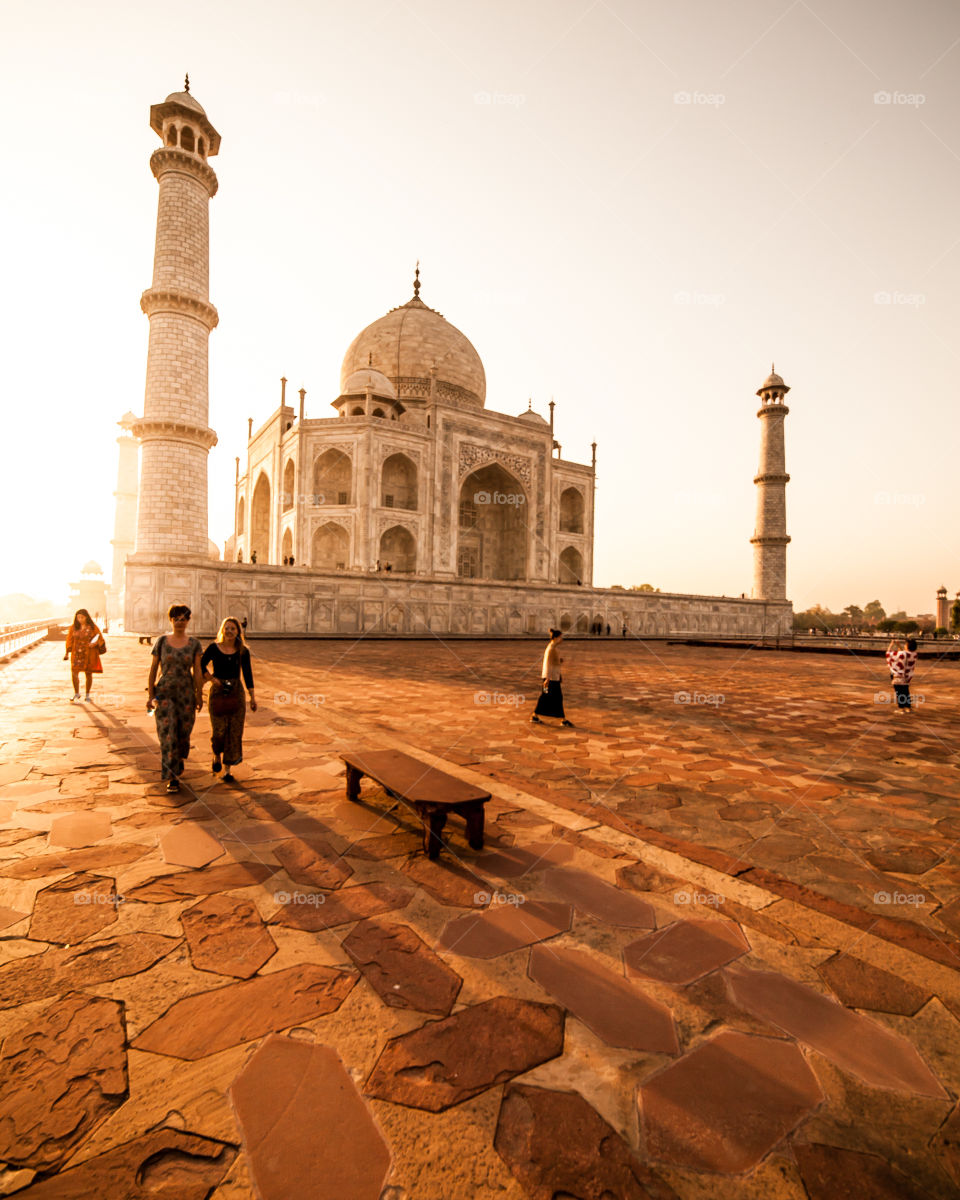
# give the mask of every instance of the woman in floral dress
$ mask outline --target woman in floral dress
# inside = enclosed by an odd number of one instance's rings
[[[73,702],[80,700],[79,683],[80,672],[84,673],[86,690],[84,701],[91,701],[92,675],[103,671],[99,651],[106,648],[102,635],[85,608],[81,608],[76,612],[72,626],[67,631],[64,659],[70,657],[72,678],[74,689]]]
[[[168,612],[174,633],[161,636],[153,648],[148,685],[147,711],[155,711],[162,761],[162,778],[167,779],[167,792],[180,791],[179,779],[190,751],[190,738],[197,712],[202,706],[201,646],[198,639],[187,636],[186,629],[192,612],[187,605],[172,605]]]

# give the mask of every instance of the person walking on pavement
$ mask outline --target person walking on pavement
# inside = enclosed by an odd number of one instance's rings
[[[187,605],[175,604],[167,611],[174,633],[161,635],[152,651],[152,660],[148,680],[147,712],[155,710],[158,736],[161,748],[162,776],[167,782],[167,791],[172,793],[180,790],[179,778],[184,769],[184,761],[189,755],[191,735],[197,713],[202,707],[201,645],[197,638],[188,637],[186,630],[192,612]]]
[[[543,716],[559,718],[563,726],[572,727],[572,722],[566,719],[563,703],[561,665],[563,661],[558,651],[563,637],[562,630],[551,628],[549,641],[544,653],[541,674],[541,691],[531,721],[540,724]]]
[[[74,688],[73,702],[80,701],[79,680],[80,673],[84,674],[86,690],[84,700],[88,703],[91,699],[92,675],[103,671],[100,654],[107,649],[101,633],[85,608],[77,610],[72,624],[67,632],[64,659],[70,658],[72,680]]]
[[[257,710],[249,651],[243,641],[240,622],[235,618],[228,617],[222,622],[216,640],[207,647],[202,656],[201,665],[204,670],[204,683],[211,682],[211,689],[208,702],[212,734],[213,773],[218,775],[225,764],[224,782],[230,783],[235,781],[230,768],[242,761],[242,739],[246,707],[244,689],[240,681],[241,673],[249,693],[251,711]]]
[[[891,680],[895,694],[897,711],[911,713],[912,707],[909,686],[915,670],[918,656],[916,639],[908,638],[905,644],[894,638],[890,643],[886,652],[886,660],[891,673]]]

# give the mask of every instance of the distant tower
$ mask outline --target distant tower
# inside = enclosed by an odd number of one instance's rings
[[[757,414],[761,421],[761,442],[759,471],[754,481],[758,488],[756,526],[751,542],[754,547],[754,570],[753,597],[759,599],[786,600],[786,546],[791,540],[786,531],[785,487],[790,477],[785,471],[784,420],[789,411],[784,402],[785,395],[790,389],[773,369],[756,394],[761,398],[761,407]]]
[[[937,599],[936,604],[936,627],[949,629],[949,609],[947,588],[942,585],[937,591],[936,595]]]
[[[209,257],[209,199],[217,192],[218,179],[206,159],[219,151],[220,137],[193,96],[186,79],[184,92],[170,94],[162,104],[151,106],[150,125],[164,143],[151,156],[150,167],[160,186],[152,287],[142,294],[141,306],[150,323],[144,415],[131,426],[142,447],[136,543],[136,555],[208,556],[207,457],[218,438],[208,426],[208,339],[219,318],[208,297]]]
[[[137,525],[138,469],[138,444],[130,432],[137,420],[133,413],[127,412],[118,423],[123,431],[117,439],[119,453],[115,513],[111,583],[108,592],[108,613],[111,620],[123,616],[124,567],[127,556],[134,553]]]

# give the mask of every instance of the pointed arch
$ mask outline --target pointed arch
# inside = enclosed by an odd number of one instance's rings
[[[291,458],[287,460],[284,470],[283,479],[282,506],[284,511],[293,508],[295,499],[295,469],[293,459]]]
[[[415,511],[418,507],[418,474],[416,464],[404,453],[394,453],[384,460],[381,471],[381,506]]]
[[[410,531],[402,526],[397,525],[385,530],[380,539],[379,557],[385,568],[388,563],[393,572],[412,573],[416,572],[416,542]]]
[[[353,489],[353,464],[350,455],[331,447],[317,458],[314,465],[314,503],[320,505],[351,504]]]
[[[569,545],[561,553],[559,557],[559,570],[558,581],[563,584],[576,584],[582,581],[583,565],[582,554],[575,548]]]
[[[261,473],[254,488],[250,518],[250,554],[256,553],[258,563],[263,564],[269,562],[271,514],[271,487],[266,475]]]
[[[349,535],[344,527],[334,522],[326,522],[314,531],[311,548],[311,566],[325,570],[333,570],[344,569],[349,561]]]
[[[560,508],[559,529],[564,532],[580,534],[584,533],[584,500],[582,492],[574,487],[567,487],[560,495]]]
[[[461,577],[501,580],[521,580],[526,578],[529,534],[527,529],[526,494],[520,482],[499,463],[490,463],[470,473],[461,484],[458,505],[457,571]]]

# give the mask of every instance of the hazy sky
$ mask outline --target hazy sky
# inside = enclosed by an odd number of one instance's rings
[[[158,142],[148,112],[190,74],[192,90],[223,138],[211,211],[211,298],[221,317],[211,339],[210,533],[220,543],[232,531],[234,455],[245,455],[247,416],[259,424],[278,404],[280,375],[307,389],[307,416],[332,416],[342,354],[358,330],[410,297],[414,260],[421,259],[422,296],[471,338],[487,368],[487,407],[514,414],[554,399],[563,456],[585,462],[598,441],[595,584],[652,584],[668,591],[737,594],[750,589],[759,426],[755,394],[773,359],[788,384],[788,593],[798,608],[882,599],[888,610],[933,611],[936,587],[960,588],[956,519],[960,129],[960,6],[911,0],[541,1],[382,0],[167,3],[6,0],[0,8],[0,66],[5,148],[2,305],[6,532],[0,589],[59,598],[89,557],[110,569],[119,416],[142,412],[148,327],[138,301],[151,279],[158,188],[147,163]]]

